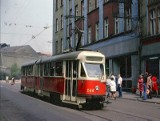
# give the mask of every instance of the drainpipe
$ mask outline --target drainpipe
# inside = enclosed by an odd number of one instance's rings
[[[142,70],[141,69],[141,62],[142,50],[142,46],[143,44],[141,38],[142,40],[142,32],[141,34],[142,27],[141,29],[142,25],[141,27],[142,23],[141,25],[142,22],[141,17],[139,16],[141,16],[140,12],[141,6],[140,7],[141,3],[140,5],[140,0],[138,0],[138,15],[139,29],[140,31],[138,37],[139,35],[139,45],[138,49],[139,61],[139,73],[140,75]]]

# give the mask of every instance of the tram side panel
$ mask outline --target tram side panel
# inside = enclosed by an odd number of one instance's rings
[[[36,81],[35,82],[36,78],[37,77],[31,76],[22,76],[21,79],[21,89],[28,88],[32,89],[33,91],[35,89]]]
[[[58,93],[63,94],[64,90],[64,78],[62,77],[44,77],[43,80],[43,90],[46,91],[50,92],[54,92]]]
[[[35,86],[34,86],[36,90],[40,90],[40,77],[35,77]]]

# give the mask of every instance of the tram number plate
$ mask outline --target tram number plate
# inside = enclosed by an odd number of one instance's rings
[[[94,91],[94,89],[87,89],[87,93],[95,92]]]

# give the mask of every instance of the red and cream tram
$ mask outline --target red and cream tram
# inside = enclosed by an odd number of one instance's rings
[[[24,91],[31,91],[40,95],[47,96],[54,102],[61,102],[73,104],[77,105],[81,108],[83,105],[88,104],[92,104],[99,105],[103,107],[103,103],[105,99],[106,90],[106,86],[105,63],[105,56],[102,54],[98,52],[90,51],[74,51],[76,52],[72,52],[54,56],[43,59],[41,59],[31,63],[23,65],[21,69],[22,73],[21,82],[21,89]]]

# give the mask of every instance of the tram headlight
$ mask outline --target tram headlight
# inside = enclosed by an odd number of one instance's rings
[[[98,86],[99,85],[95,86],[95,90],[97,91],[101,88]]]

